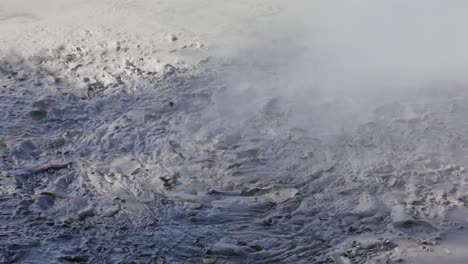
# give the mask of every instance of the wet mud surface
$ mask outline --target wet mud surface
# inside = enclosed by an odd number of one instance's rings
[[[465,208],[466,199],[466,154],[468,150],[465,91],[433,88],[423,96],[418,92],[372,100],[364,119],[361,112],[344,112],[352,106],[365,104],[369,100],[336,96],[328,100],[314,99],[306,106],[272,95],[241,116],[234,115],[236,105],[226,99],[228,86],[210,64],[201,66],[204,70],[187,69],[179,65],[164,65],[152,72],[132,62],[125,62],[115,69],[105,69],[100,77],[93,78],[76,73],[75,56],[85,62],[88,55],[75,48],[67,53],[59,48],[50,56],[4,61],[0,73],[0,202],[0,263],[398,263],[405,259],[398,246],[403,240],[422,251],[437,245],[445,231],[463,228],[464,224],[450,218],[448,212],[455,208]],[[42,66],[52,61],[63,66],[51,72]],[[324,126],[323,118],[331,118],[340,130]],[[297,123],[295,112],[308,120],[307,125]],[[93,58],[84,69],[96,70]]]

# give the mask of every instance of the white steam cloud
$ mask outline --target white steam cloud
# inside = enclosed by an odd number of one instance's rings
[[[316,131],[319,126],[324,133],[334,133],[355,125],[367,121],[374,106],[412,98],[419,101],[422,94],[427,99],[435,88],[447,90],[462,87],[468,82],[468,37],[466,33],[468,3],[461,1],[406,1],[400,0],[390,1],[352,0],[348,1],[311,1],[307,6],[291,4],[288,10],[283,10],[283,14],[272,20],[259,22],[258,32],[244,48],[236,51],[235,56],[240,62],[227,70],[228,89],[217,98],[220,111],[228,117],[241,122],[271,106],[274,99],[283,112],[288,113],[288,121],[298,126]]]

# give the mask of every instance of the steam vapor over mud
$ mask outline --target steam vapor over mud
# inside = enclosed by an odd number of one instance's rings
[[[468,40],[464,33],[467,4],[461,1],[287,1],[242,0],[232,2],[208,0],[62,1],[3,0],[0,9],[0,263],[402,263],[466,263],[467,190],[468,138],[467,55]]]

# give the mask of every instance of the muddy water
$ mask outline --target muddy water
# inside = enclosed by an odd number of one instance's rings
[[[401,238],[423,251],[437,244],[444,232],[464,225],[463,221],[451,220],[448,213],[451,208],[464,207],[466,201],[465,178],[468,127],[465,121],[466,103],[465,92],[445,87],[372,100],[335,96],[325,102],[319,98],[312,99],[305,105],[290,98],[270,96],[254,100],[256,105],[244,112],[245,103],[230,99],[229,84],[212,71],[187,72],[175,68],[137,83],[131,90],[116,89],[128,80],[122,78],[109,83],[95,82],[80,78],[79,90],[72,82],[30,66],[10,63],[1,73],[0,118],[1,188],[1,262],[38,263],[68,262],[113,263],[332,263],[357,263],[399,260],[403,257],[398,249]],[[131,70],[134,78],[149,78],[142,70]],[[247,90],[239,96],[245,100],[249,95]],[[349,110],[364,108],[366,112]]]

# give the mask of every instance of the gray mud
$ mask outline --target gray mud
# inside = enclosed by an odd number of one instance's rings
[[[201,65],[202,70],[194,71],[171,65],[149,72],[133,63],[125,63],[101,81],[81,75],[71,61],[77,56],[86,61],[86,55],[75,49],[67,55],[58,48],[53,55],[3,61],[0,72],[0,213],[0,263],[396,263],[405,258],[397,250],[402,239],[423,251],[437,244],[443,233],[464,226],[447,217],[451,208],[464,208],[467,200],[465,185],[468,124],[466,120],[466,92],[444,87],[370,100],[337,96],[325,102],[318,97],[305,107],[280,97],[266,98],[240,117],[232,115],[237,105],[227,106],[226,95],[230,82],[224,82],[222,65],[216,63]],[[340,130],[324,127],[320,118],[334,117]],[[367,110],[364,120],[360,112],[343,112],[363,103]],[[46,66],[50,61],[61,62],[63,67],[51,72]],[[308,120],[307,126],[298,125],[296,111],[301,113],[301,120]]]

